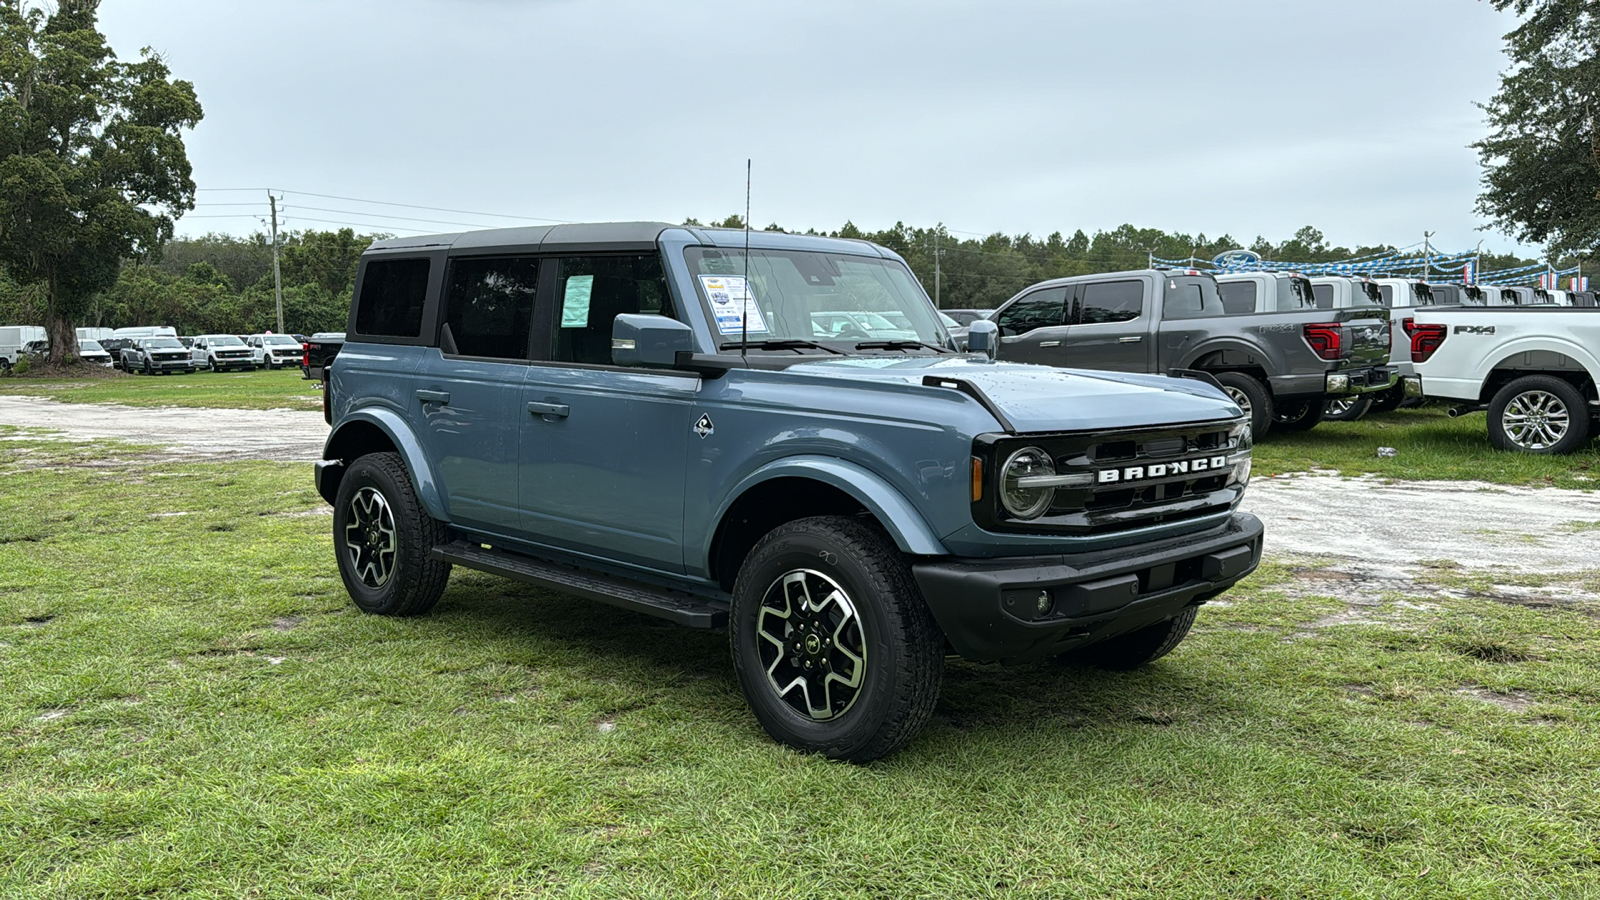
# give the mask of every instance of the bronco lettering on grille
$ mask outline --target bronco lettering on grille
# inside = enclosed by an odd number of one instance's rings
[[[1162,478],[1176,475],[1204,473],[1222,470],[1227,467],[1227,458],[1223,455],[1164,463],[1156,463],[1112,469],[1099,470],[1096,475],[1096,484],[1111,484]]]

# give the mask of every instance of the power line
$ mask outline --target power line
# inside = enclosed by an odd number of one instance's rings
[[[559,224],[573,221],[569,219],[555,219],[453,209],[366,199],[289,190],[284,190],[280,193],[360,203],[364,203],[463,215],[479,216]]]
[[[477,228],[489,228],[494,226],[488,226],[477,223],[468,223],[401,216],[363,211],[326,208],[307,206],[286,206],[285,209],[301,209],[346,215],[363,216],[434,224],[455,225]]]

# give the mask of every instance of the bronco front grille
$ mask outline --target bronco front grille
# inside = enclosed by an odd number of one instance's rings
[[[1103,534],[1210,515],[1232,509],[1243,490],[1239,465],[1248,459],[1250,440],[1244,419],[1155,429],[1023,436],[997,435],[977,440],[974,454],[982,459],[987,482],[981,499],[973,503],[974,520],[983,528],[1003,531],[1048,532],[1084,535]],[[1025,447],[1037,447],[1049,454],[1060,482],[1045,512],[1034,519],[1020,519],[1009,513],[1000,501],[999,480],[1010,456]]]

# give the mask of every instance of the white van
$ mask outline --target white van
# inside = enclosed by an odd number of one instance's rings
[[[26,325],[20,326],[0,326],[0,370],[9,370],[21,356],[23,348],[31,342],[47,340],[47,333],[43,327]]]
[[[111,338],[113,335],[113,329],[100,327],[80,327],[76,328],[76,338],[80,343],[86,340],[98,341]]]
[[[132,339],[150,337],[170,337],[174,338],[178,336],[176,330],[169,326],[140,326],[114,329],[111,334],[110,338],[119,338]]]

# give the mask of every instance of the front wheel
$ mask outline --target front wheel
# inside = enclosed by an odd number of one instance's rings
[[[1497,449],[1539,454],[1564,454],[1573,452],[1586,442],[1590,432],[1591,420],[1587,401],[1583,394],[1569,382],[1552,376],[1530,375],[1512,381],[1495,394],[1487,409],[1489,440]]]
[[[772,738],[793,747],[859,763],[881,758],[905,745],[931,717],[943,675],[943,640],[900,552],[878,531],[851,517],[823,516],[789,522],[762,537],[741,566],[735,585],[729,623],[730,650],[741,688],[755,716]]]
[[[1360,419],[1372,409],[1374,401],[1368,394],[1327,399],[1324,404],[1324,412],[1322,418],[1331,421],[1356,421]]]
[[[353,601],[363,612],[393,616],[421,615],[431,609],[443,593],[451,570],[451,564],[430,559],[432,549],[445,541],[445,526],[428,515],[419,502],[400,456],[392,452],[363,455],[351,464],[341,480],[334,505],[333,537],[340,575]]]

